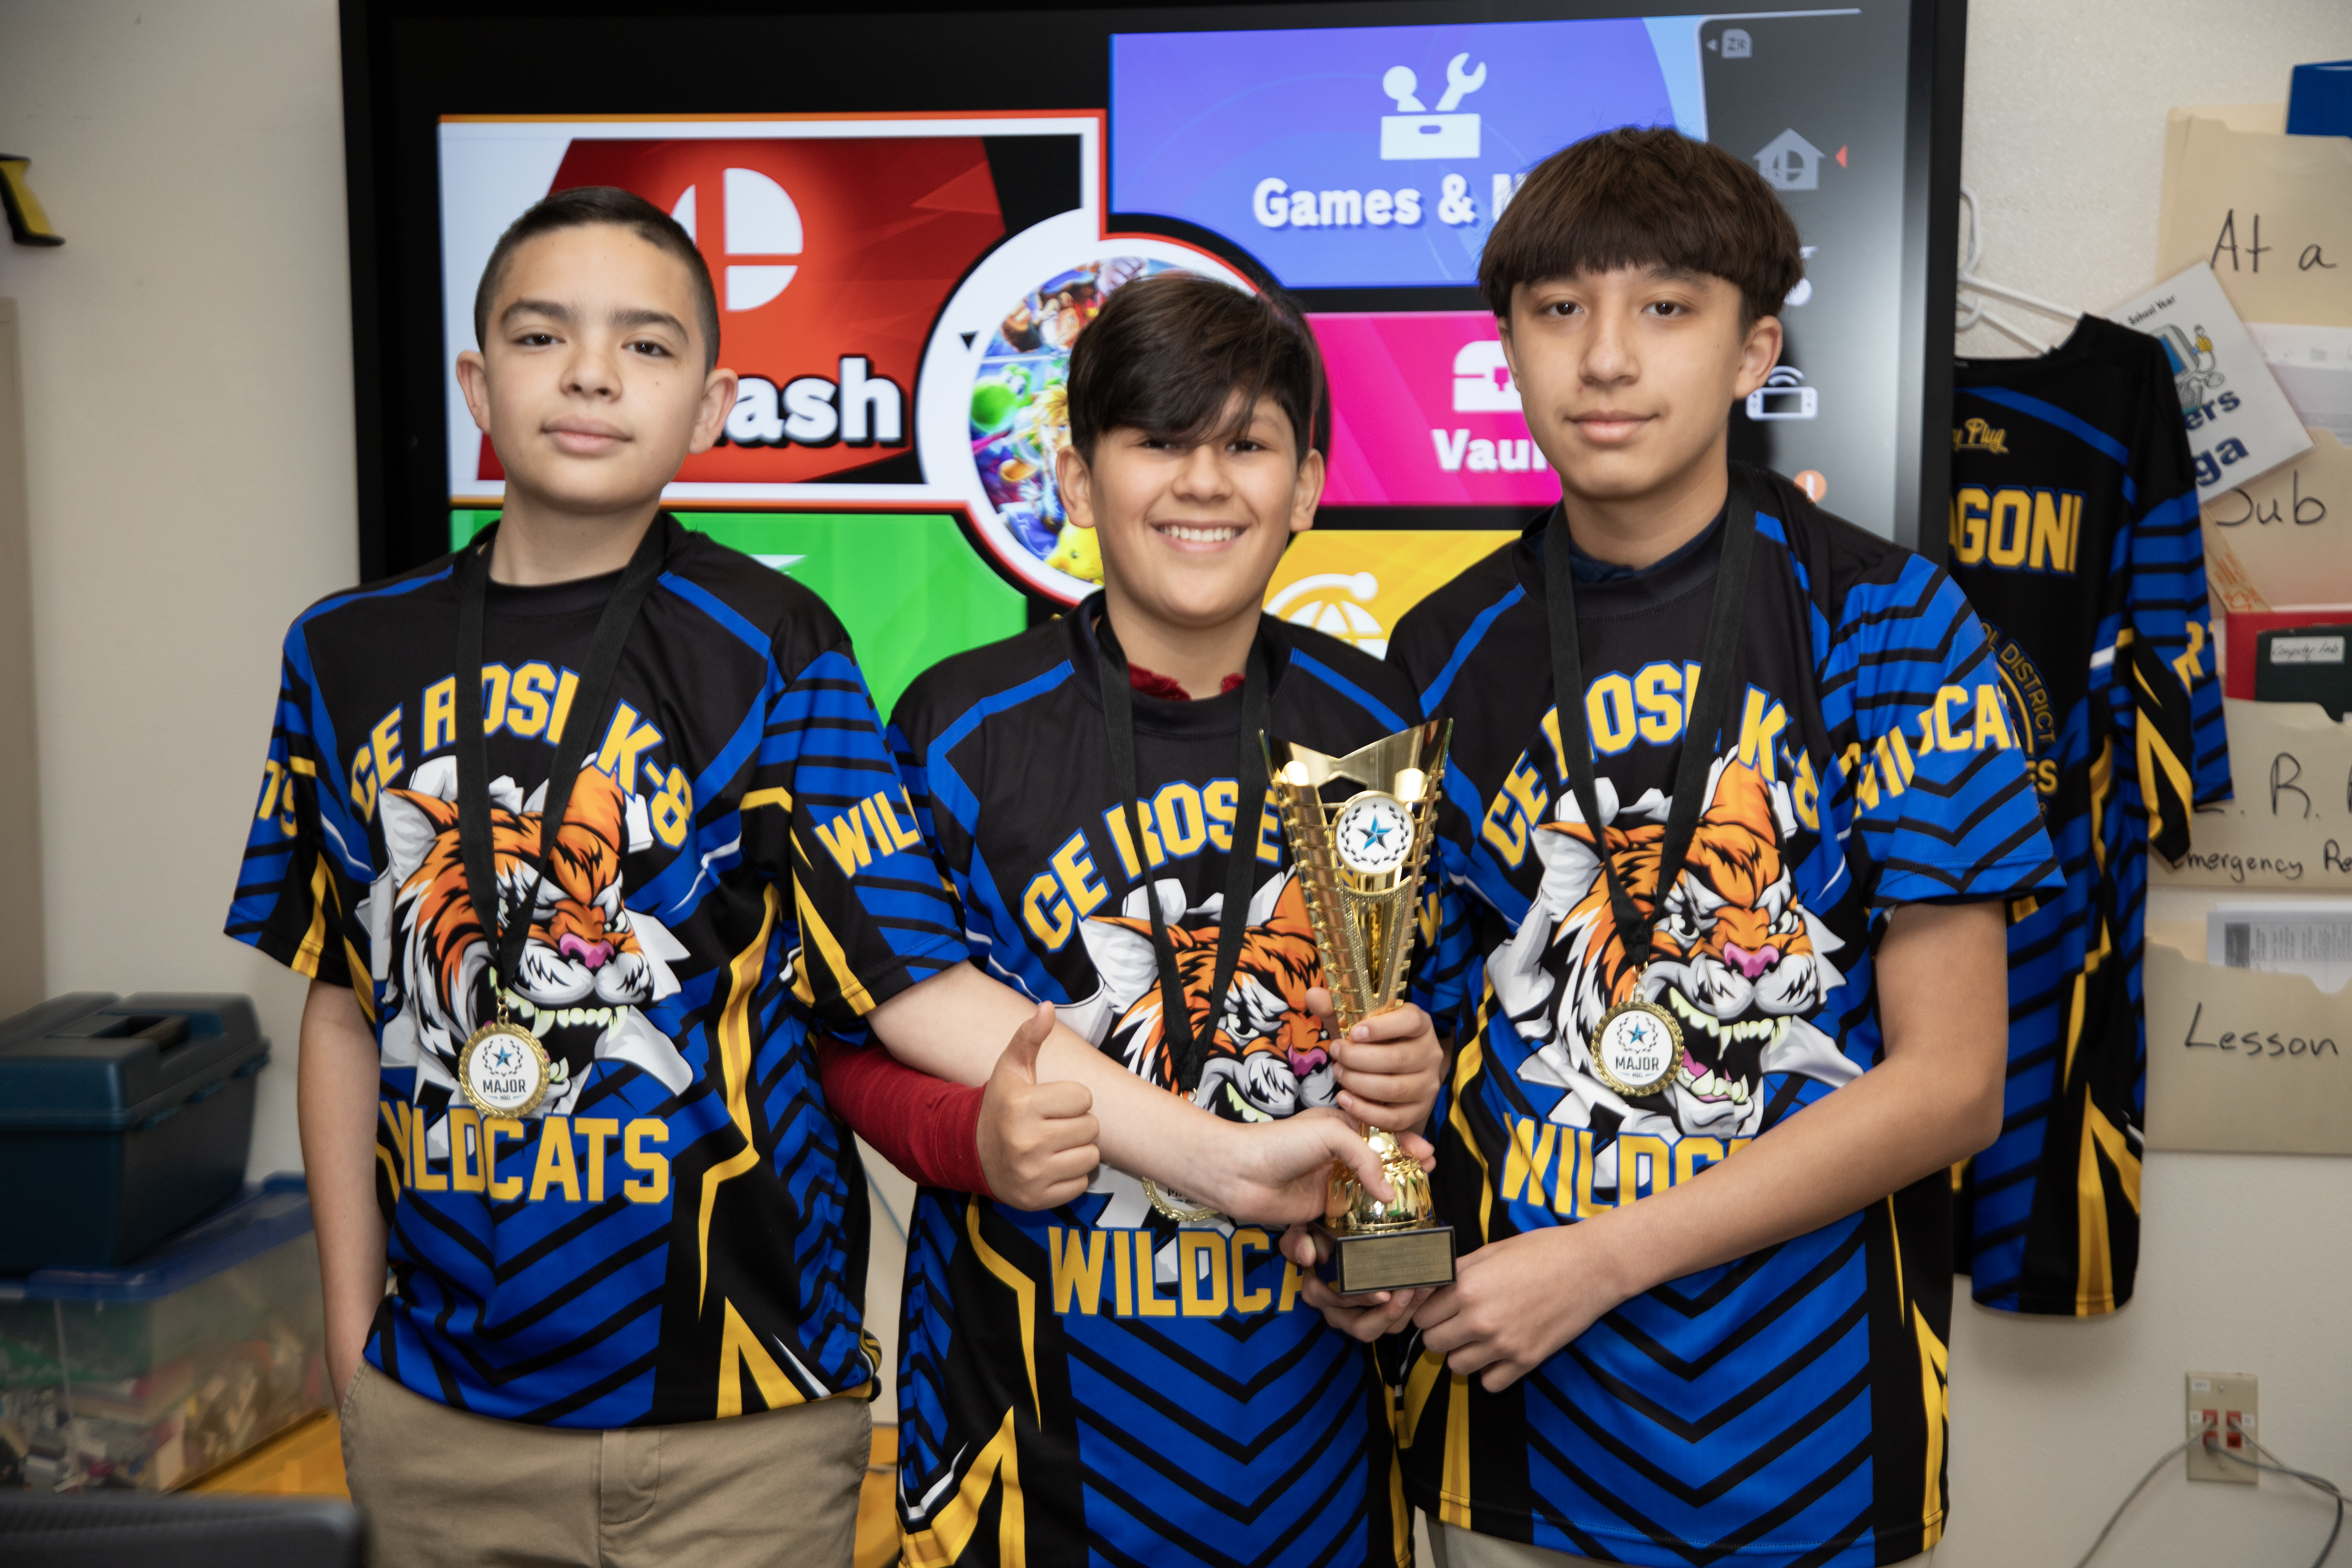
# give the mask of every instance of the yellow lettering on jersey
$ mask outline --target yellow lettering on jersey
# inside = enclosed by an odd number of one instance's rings
[[[1501,1184],[1501,1197],[1507,1202],[1541,1202],[1547,1187],[1546,1173],[1550,1163],[1558,1127],[1524,1119],[1514,1119],[1510,1142],[1507,1151]]]
[[[392,1136],[393,1144],[397,1155],[397,1168],[392,1172],[396,1187],[413,1186],[412,1136],[410,1130],[411,1108],[407,1101],[379,1101],[380,1116]]]
[[[1746,693],[1738,752],[1739,759],[1769,781],[1776,778],[1776,741],[1789,721],[1783,706],[1752,685]]]
[[[509,685],[506,726],[509,732],[523,738],[535,738],[546,728],[551,711],[551,696],[556,685],[556,673],[546,662],[533,661],[516,668]]]
[[[1079,918],[1084,918],[1107,900],[1108,890],[1099,879],[1083,832],[1076,832],[1049,856],[1049,864]]]
[[[1145,1228],[1132,1233],[1137,1276],[1135,1283],[1139,1315],[1148,1318],[1178,1316],[1178,1304],[1174,1299],[1157,1295],[1154,1243],[1152,1233]]]
[[[1632,682],[1622,674],[1612,671],[1589,683],[1585,699],[1589,730],[1593,746],[1601,753],[1613,755],[1628,749],[1635,737],[1636,713]]]
[[[2011,749],[2014,745],[1997,687],[1989,683],[1977,687],[1974,730],[1974,744],[1979,751],[1989,744],[2003,749]]]
[[[1617,1190],[1621,1205],[1665,1190],[1671,1184],[1671,1148],[1664,1138],[1651,1134],[1621,1134],[1617,1141]]]
[[[1207,841],[1206,812],[1200,793],[1193,785],[1181,781],[1167,784],[1154,796],[1151,813],[1159,837],[1171,856],[1183,858],[1197,854]]]
[[[1792,805],[1800,821],[1808,831],[1818,832],[1820,827],[1819,806],[1819,783],[1809,752],[1801,750],[1796,754],[1795,775],[1791,789]]]
[[[865,820],[857,806],[854,805],[826,822],[816,824],[817,835],[845,876],[854,877],[871,863],[873,855],[868,844]]]
[[[1238,785],[1235,780],[1223,779],[1211,782],[1201,791],[1207,817],[1208,842],[1220,852],[1230,852],[1232,847],[1234,819],[1237,811]]]
[[[1258,862],[1279,866],[1283,853],[1280,820],[1277,807],[1269,797],[1262,805],[1255,851]]]
[[[1138,858],[1134,844],[1128,832],[1126,810],[1120,806],[1111,806],[1103,815],[1103,820],[1130,881],[1139,878],[1143,868]],[[1138,824],[1143,837],[1145,853],[1155,868],[1164,865],[1168,857],[1154,828],[1152,814],[1148,804],[1139,802],[1137,811]]]
[[[480,1193],[487,1191],[487,1179],[482,1163],[480,1119],[476,1111],[468,1107],[453,1107],[449,1114],[450,1184],[453,1191]]]
[[[2022,489],[2003,489],[1993,493],[1985,556],[1988,565],[2012,568],[2023,565],[2030,542],[2032,493]]]
[[[1548,796],[1535,766],[1523,755],[1505,778],[1503,788],[1492,800],[1482,826],[1482,837],[1513,868],[1519,865],[1528,851],[1529,833],[1541,817]]]
[[[1932,706],[1934,737],[1937,750],[1951,752],[1973,749],[1974,738],[1966,729],[1970,694],[1966,687],[1947,684],[1939,689]],[[1950,710],[1954,703],[1960,704],[1962,729],[1956,731],[1952,724]]]
[[[1233,1306],[1236,1313],[1248,1314],[1265,1310],[1273,1302],[1273,1292],[1264,1288],[1252,1289],[1248,1285],[1248,1254],[1253,1251],[1270,1253],[1273,1249],[1267,1232],[1255,1227],[1235,1229],[1231,1241]]]
[[[1684,690],[1682,672],[1675,664],[1654,661],[1643,667],[1633,680],[1633,697],[1640,714],[1636,724],[1641,739],[1656,745],[1671,744],[1684,729],[1684,707],[1679,694]]]
[[[520,1176],[499,1177],[497,1173],[498,1144],[501,1137],[521,1142],[525,1135],[521,1123],[514,1118],[490,1117],[483,1121],[483,1161],[488,1197],[501,1202],[513,1201],[523,1194],[526,1181]]]
[[[1049,1254],[1055,1313],[1066,1316],[1074,1300],[1084,1315],[1097,1315],[1099,1310],[1105,1264],[1111,1243],[1111,1233],[1098,1230],[1086,1233],[1048,1226]]]
[[[487,735],[494,733],[506,722],[511,673],[504,664],[486,664],[482,668],[483,732]]]
[[[409,1163],[409,1188],[418,1192],[440,1192],[449,1190],[449,1181],[447,1175],[435,1173],[430,1166],[428,1142],[429,1118],[421,1108],[414,1108],[408,1121],[411,1146]]]
[[[1286,1313],[1293,1310],[1305,1282],[1305,1277],[1297,1265],[1286,1257],[1284,1260],[1285,1273],[1276,1310]]]
[[[562,673],[545,731],[545,739],[551,745],[561,742],[572,704],[581,679],[577,673],[567,668]]]
[[[428,754],[441,747],[454,742],[456,728],[456,678],[452,675],[426,688],[423,699],[423,732],[419,747],[420,754]]]
[[[1557,706],[1547,710],[1541,721],[1540,727],[1549,743],[1554,763],[1554,776],[1563,780],[1569,776]]]
[[[605,1197],[605,1140],[620,1133],[620,1122],[614,1119],[583,1118],[572,1121],[572,1131],[586,1141],[587,1159],[587,1200],[592,1203],[602,1203]]]
[[[1132,1245],[1125,1239],[1117,1239],[1111,1245],[1115,1280],[1115,1308],[1117,1316],[1125,1319],[1134,1315],[1133,1292],[1133,1267],[1134,1250]]]
[[[1227,1277],[1228,1260],[1224,1237],[1216,1231],[1185,1229],[1178,1232],[1179,1294],[1184,1317],[1222,1317],[1228,1306]]]
[[[2031,542],[2027,563],[2028,570],[2072,572],[2071,525],[2074,520],[2072,509],[2064,504],[2066,500],[2045,489],[2034,491]]]
[[[1670,1185],[1677,1185],[1689,1180],[1706,1166],[1719,1162],[1727,1156],[1723,1141],[1708,1136],[1684,1136],[1677,1140],[1674,1147]]]
[[[2187,644],[2185,651],[2171,661],[2171,667],[2186,689],[2193,689],[2197,681],[2202,678],[2200,657],[2207,641],[2207,633],[2204,626],[2192,620],[2186,624]]]
[[[1976,487],[1964,487],[1958,490],[1951,504],[1949,532],[1950,560],[1954,564],[1971,565],[1982,562],[1986,549],[1987,526],[1990,500],[1988,490]]]
[[[626,702],[619,703],[597,757],[596,766],[628,789],[637,774],[639,755],[661,742],[662,733],[649,723],[641,722],[637,712]]]
[[[1068,941],[1075,929],[1075,917],[1054,876],[1042,872],[1031,879],[1021,899],[1024,921],[1032,934],[1050,951],[1057,951]]]
[[[544,1118],[528,1198],[534,1203],[544,1200],[553,1185],[561,1185],[565,1202],[574,1204],[580,1202],[580,1187],[572,1146],[569,1119],[560,1115]]]
[[[901,791],[885,790],[877,793],[874,798],[882,824],[895,847],[901,850],[915,848],[922,843],[921,834],[911,805]],[[904,828],[899,825],[902,813],[906,823]]]
[[[627,1123],[624,1139],[624,1161],[631,1169],[643,1173],[641,1179],[634,1179],[623,1185],[623,1194],[634,1204],[660,1204],[669,1193],[669,1163],[665,1156],[644,1147],[645,1143],[667,1144],[670,1136],[666,1123],[658,1119],[635,1119]]]

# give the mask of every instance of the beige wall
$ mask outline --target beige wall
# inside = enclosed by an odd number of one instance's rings
[[[295,1165],[290,1072],[299,985],[216,934],[257,789],[282,627],[306,602],[351,580],[355,563],[341,137],[334,7],[326,0],[196,5],[0,0],[0,142],[35,158],[35,183],[69,244],[47,252],[0,245],[0,294],[22,300],[50,989],[168,985],[251,991],[280,1047],[265,1084],[256,1170]],[[2158,1155],[2148,1161],[2141,1300],[2105,1322],[2023,1321],[1960,1309],[1953,1343],[1955,1521],[1938,1557],[1953,1568],[2072,1562],[2146,1464],[2178,1436],[2181,1373],[2192,1365],[2262,1374],[2267,1440],[2305,1467],[2352,1478],[2352,1363],[2344,1303],[2352,1297],[2352,1164],[2340,1160]],[[2151,281],[2162,118],[2168,105],[2277,98],[2290,62],[2352,56],[2352,12],[2336,0],[1976,0],[1965,172],[1986,205],[1985,276],[2094,308]],[[2103,1561],[2156,1565],[2304,1562],[2326,1530],[2326,1510],[2284,1489],[2189,1488],[2169,1470],[2125,1523]],[[877,1215],[877,1331],[895,1330],[896,1238]],[[2179,919],[2204,907],[2181,897],[2158,911]]]

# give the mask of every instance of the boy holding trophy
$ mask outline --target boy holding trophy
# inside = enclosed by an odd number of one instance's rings
[[[1422,1009],[1343,1004],[1334,1029],[1318,949],[1318,868],[1287,852],[1281,816],[1307,810],[1288,777],[1395,738],[1433,776],[1437,750],[1398,670],[1333,639],[1262,615],[1265,588],[1290,537],[1310,526],[1322,481],[1323,375],[1311,333],[1286,304],[1200,278],[1171,273],[1129,283],[1077,341],[1069,369],[1071,440],[1056,475],[1073,521],[1100,540],[1107,589],[1051,624],[943,662],[916,681],[896,710],[892,737],[922,834],[960,898],[974,961],[1056,1011],[1115,1075],[1260,1132],[1319,1125],[1341,1112],[1381,1131],[1394,1182],[1362,1160],[1363,1211],[1377,1223],[1410,1205],[1444,1051]],[[1322,1211],[1323,1195],[1237,1207],[1209,1162],[1173,1186],[1133,1173],[1112,1145],[1125,1111],[955,1040],[929,1049],[892,1040],[894,1056],[988,1093],[930,1113],[972,1132],[912,1139],[888,1125],[891,1067],[862,1053],[825,1079],[834,1104],[925,1181],[909,1240],[901,1384],[900,1513],[909,1563],[1211,1560],[1402,1563],[1412,1552],[1383,1384],[1368,1347],[1327,1327],[1302,1298],[1310,1276],[1276,1249],[1283,1225]],[[1411,841],[1366,818],[1355,858],[1401,884]],[[1334,802],[1375,784],[1401,810],[1393,776],[1335,784]],[[1355,1312],[1398,1316],[1415,1298],[1381,1291]],[[1266,735],[1287,743],[1267,773]]]
[[[1933,1546],[1945,1521],[1946,1343],[1951,1289],[1948,1167],[1990,1142],[2000,1125],[2007,1002],[2002,900],[2060,885],[1979,624],[1940,569],[1822,510],[1779,477],[1727,461],[1728,409],[1765,382],[1782,344],[1777,310],[1801,274],[1796,229],[1752,167],[1670,130],[1625,129],[1574,144],[1532,171],[1488,239],[1480,273],[1536,441],[1562,480],[1561,506],[1407,616],[1391,650],[1432,717],[1454,724],[1437,861],[1469,909],[1448,950],[1466,959],[1463,1033],[1440,1118],[1437,1206],[1461,1239],[1458,1279],[1417,1307],[1419,1343],[1399,1412],[1407,1487],[1445,1564],[1898,1563]]]

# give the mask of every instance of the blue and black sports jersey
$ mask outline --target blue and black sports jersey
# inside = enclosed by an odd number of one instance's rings
[[[2063,346],[2037,359],[1959,362],[1956,375],[1949,568],[1985,625],[2067,880],[2063,894],[2020,900],[2011,908],[2011,1054],[2001,1139],[1955,1173],[1958,1270],[1971,1274],[1974,1299],[1994,1308],[2052,1314],[2102,1314],[2129,1300],[2137,1265],[2146,1050],[2140,981],[2147,848],[2176,859],[2189,848],[2191,810],[2230,796],[2227,745],[2210,637],[2194,468],[2171,368],[2160,341],[2087,315]]]
[[[1577,616],[1601,823],[1586,823],[1568,783],[1554,700],[1539,522],[1407,614],[1391,647],[1431,715],[1454,722],[1441,827],[1443,875],[1469,896],[1441,940],[1438,1007],[1458,1009],[1456,1060],[1440,1110],[1435,1194],[1463,1248],[1570,1223],[1688,1184],[1881,1059],[1874,950],[1890,908],[1915,901],[2002,900],[2060,885],[1990,649],[1957,587],[1927,561],[1820,511],[1782,479],[1758,474],[1758,535],[1732,691],[1686,865],[1660,904],[1659,852],[1709,613],[1721,535],[1645,573],[1578,587]],[[1943,1172],[1819,1230],[1633,1298],[1499,1394],[1422,1352],[1409,1363],[1398,1418],[1409,1498],[1441,1521],[1604,1561],[1648,1563],[1892,1563],[1933,1546],[1944,1524],[1950,1194]],[[1683,1035],[1680,1068],[1660,1092],[1623,1098],[1595,1075],[1587,1042],[1609,1007],[1638,995],[1670,1009]],[[1622,943],[1599,857],[1608,855],[1639,910],[1660,910],[1654,961],[1644,970]]]
[[[534,908],[509,1010],[543,1040],[556,1075],[541,1116],[482,1119],[455,1090],[456,1051],[495,1011],[489,952],[468,895],[456,825],[456,557],[312,606],[288,633],[275,732],[227,931],[310,977],[352,987],[381,1043],[375,1165],[396,1289],[376,1320],[367,1359],[415,1393],[488,1417],[587,1428],[684,1423],[868,1391],[877,1369],[861,1321],[868,1207],[851,1140],[825,1107],[807,1034],[814,1022],[857,1038],[864,1013],[964,954],[953,906],[926,854],[843,627],[806,589],[664,518],[665,568],[631,631],[604,712],[571,708],[593,631],[618,575],[547,587],[489,585],[481,680],[502,903],[528,899],[548,767],[567,727],[592,723],[600,741],[576,784]]]
[[[1299,1299],[1301,1274],[1274,1250],[1277,1234],[1218,1219],[1179,1226],[1152,1209],[1138,1178],[1106,1166],[1076,1202],[1036,1214],[935,1188],[920,1192],[909,1241],[900,1378],[899,1505],[909,1563],[1391,1564],[1410,1563],[1410,1529],[1397,1489],[1387,1398],[1370,1349],[1331,1329]],[[1140,845],[1129,834],[1106,737],[1093,629],[1099,596],[1052,624],[940,663],[912,685],[894,713],[893,739],[922,828],[964,902],[972,956],[1146,1079],[1180,1092],[1161,1031],[1162,999],[1146,899],[1159,898],[1207,1060],[1192,1100],[1225,1119],[1261,1121],[1335,1101],[1335,1071],[1304,994],[1320,977],[1310,921],[1272,803],[1238,837],[1256,866],[1243,944],[1227,994],[1210,996],[1235,820],[1242,693],[1185,703],[1133,696]],[[1266,617],[1259,636],[1269,664],[1271,732],[1330,754],[1347,753],[1416,721],[1411,690],[1394,669],[1331,638]]]

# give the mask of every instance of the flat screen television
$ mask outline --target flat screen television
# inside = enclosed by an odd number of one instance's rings
[[[1269,594],[1270,608],[1380,652],[1402,611],[1553,503],[1559,488],[1531,440],[1474,278],[1482,244],[1527,170],[1565,143],[1617,124],[1674,125],[1753,161],[1798,221],[1808,274],[1782,309],[1788,346],[1772,383],[1733,412],[1734,453],[1771,465],[1862,526],[1934,552],[1941,543],[1951,340],[1940,301],[1952,289],[1964,0],[1891,0],[1722,15],[1608,0],[1465,5],[1409,0],[1257,5],[802,12],[706,2],[690,16],[620,5],[344,0],[343,16],[363,572],[377,576],[429,561],[496,515],[504,479],[458,395],[450,366],[473,342],[470,304],[483,261],[505,224],[555,187],[611,183],[643,194],[693,231],[720,292],[723,361],[743,377],[723,445],[689,461],[667,499],[682,519],[810,583],[844,616],[883,704],[932,658],[1011,632],[1083,596],[1100,568],[1061,515],[1051,476],[1068,347],[1107,295],[1134,278],[1174,268],[1294,294],[1319,335],[1332,382],[1329,485],[1314,531],[1295,542]]]

